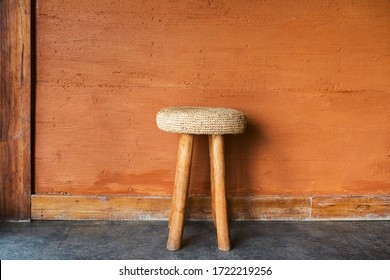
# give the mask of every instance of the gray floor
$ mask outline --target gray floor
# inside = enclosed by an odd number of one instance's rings
[[[231,222],[231,237],[233,245],[233,250],[229,252],[222,252],[217,249],[215,236],[212,223],[208,222],[186,222],[182,250],[175,252],[170,252],[165,249],[167,234],[167,222],[145,221],[130,222],[62,221],[36,221],[28,223],[0,223],[0,259],[154,259],[390,259],[390,221],[317,222]]]

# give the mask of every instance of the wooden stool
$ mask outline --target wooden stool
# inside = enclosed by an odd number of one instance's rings
[[[223,251],[229,251],[231,247],[230,244],[226,201],[225,178],[224,149],[223,134],[238,134],[243,132],[246,127],[246,116],[241,112],[233,109],[221,108],[199,107],[187,107],[169,107],[162,110],[157,113],[156,121],[158,128],[165,131],[181,134],[179,145],[175,179],[171,209],[169,221],[169,235],[167,245],[168,250],[175,251],[180,249],[183,232],[185,214],[186,202],[190,177],[191,164],[193,145],[193,136],[201,134],[205,135],[209,135],[209,145],[212,205],[212,210],[214,221],[214,226],[217,232],[218,248]]]

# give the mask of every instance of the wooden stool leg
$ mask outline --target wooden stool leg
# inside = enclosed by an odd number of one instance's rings
[[[210,157],[211,163],[211,168],[213,176],[212,183],[214,186],[214,190],[211,195],[215,197],[212,199],[215,210],[215,222],[217,230],[218,248],[223,251],[230,251],[230,243],[228,223],[226,200],[225,177],[224,149],[223,135],[212,135],[210,139],[211,140],[210,147],[212,156]]]
[[[193,142],[193,135],[186,134],[182,134],[180,138],[179,145],[175,179],[169,225],[169,233],[167,245],[167,249],[173,251],[179,250],[181,247],[181,243],[183,232],[185,213],[186,201],[188,193],[188,188],[190,176],[192,154]]]
[[[214,165],[213,146],[213,140],[212,135],[209,135],[209,148],[210,168],[210,173],[211,193],[211,197],[212,211],[213,223],[215,231],[217,230],[216,225],[215,206],[215,189],[214,170]]]

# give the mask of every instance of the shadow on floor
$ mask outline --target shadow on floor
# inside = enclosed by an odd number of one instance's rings
[[[186,222],[183,241],[183,247],[180,251],[172,252],[165,249],[168,231],[167,222],[155,221],[36,221],[28,223],[0,223],[0,259],[112,259],[116,260],[125,259],[273,259],[390,259],[390,221],[306,222],[231,222],[231,237],[234,248],[229,252],[222,252],[217,249],[216,240],[211,222]]]

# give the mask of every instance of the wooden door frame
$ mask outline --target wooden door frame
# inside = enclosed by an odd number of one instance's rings
[[[5,0],[0,2],[0,66],[0,135],[1,139],[0,162],[0,221],[21,220],[30,220],[31,212],[32,169],[31,136],[32,121],[31,114],[31,102],[32,98],[31,73],[31,0]]]

